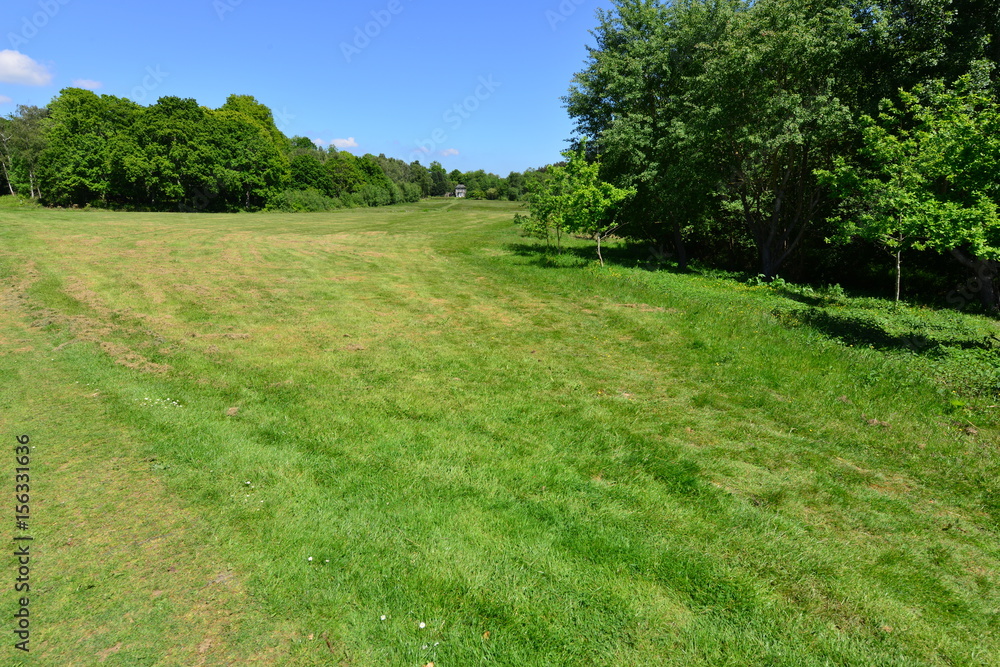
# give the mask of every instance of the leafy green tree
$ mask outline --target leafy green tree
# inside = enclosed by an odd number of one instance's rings
[[[289,152],[293,156],[300,153],[325,155],[309,137],[296,136],[289,139],[289,143],[290,147]]]
[[[357,192],[365,182],[365,176],[359,165],[358,160],[354,155],[346,151],[335,152],[331,151],[325,166],[330,174],[336,196],[340,197]]]
[[[221,112],[232,112],[240,114],[248,121],[254,124],[267,135],[275,148],[285,154],[290,147],[290,142],[276,125],[274,119],[272,111],[265,105],[257,101],[253,96],[245,95],[230,95],[224,105],[217,110]]]
[[[1000,261],[1000,188],[1000,105],[990,90],[984,70],[962,77],[951,89],[938,80],[901,93],[901,105],[886,102],[878,122],[866,116],[861,166],[839,159],[834,169],[820,172],[820,176],[848,192],[856,221],[848,224],[846,230],[871,238],[890,238],[900,246],[909,242],[916,248],[948,253],[963,265],[977,273],[982,306],[990,312],[1000,311],[1000,296],[996,276]]]
[[[599,176],[600,165],[596,162],[588,163],[585,153],[587,145],[583,144],[576,152],[564,152],[563,155],[569,159],[565,168],[557,168],[565,171],[565,182],[563,188],[563,199],[559,207],[559,213],[567,230],[571,233],[586,235],[597,243],[597,253],[601,266],[604,266],[601,242],[627,222],[619,221],[613,212],[624,201],[635,195],[636,190],[619,188],[601,180]]]
[[[431,192],[431,196],[444,196],[445,194],[454,190],[454,183],[450,181],[446,172],[442,165],[439,162],[435,161],[430,164],[429,170],[432,183]]]
[[[291,188],[298,190],[314,189],[330,197],[335,196],[334,184],[330,173],[324,166],[314,150],[313,152],[304,152],[293,156],[290,161],[291,181]]]
[[[505,187],[501,190],[501,197],[512,201],[518,201],[522,199],[524,192],[524,175],[518,172],[510,172],[504,180]]]
[[[184,99],[170,96],[159,99],[157,103],[144,109],[138,114],[134,129],[134,136],[141,152],[141,158],[130,159],[126,142],[121,143],[123,149],[115,166],[134,175],[148,205],[156,210],[177,210],[182,207],[198,208],[193,201],[195,193],[209,193],[218,210],[223,202],[220,198],[218,165],[221,157],[209,141],[214,126],[212,113],[192,99]],[[218,138],[216,143],[224,144],[225,140]],[[123,192],[115,192],[115,196],[123,196]]]
[[[39,177],[43,203],[65,206],[93,203],[107,203],[112,180],[111,175],[112,162],[110,151],[122,134],[128,133],[140,107],[132,102],[107,96],[99,96],[91,91],[77,88],[66,88],[49,105],[50,116],[47,122],[44,138],[45,144],[40,156]]]
[[[433,180],[428,169],[422,166],[419,161],[415,161],[410,164],[410,168],[412,177],[412,182],[419,186],[422,198],[430,196],[433,189]]]
[[[384,173],[393,184],[394,203],[419,201],[421,194],[421,187],[415,182],[416,176],[410,165],[401,160],[394,158],[388,158],[383,154],[373,158],[381,168]]]
[[[401,200],[402,195],[398,188],[387,176],[374,155],[367,154],[357,161],[364,178],[364,185],[360,191],[365,204],[369,206],[380,206],[392,204]]]
[[[49,114],[47,109],[33,106],[19,105],[15,113],[11,115],[7,121],[5,129],[0,129],[0,149],[6,157],[0,157],[11,192],[14,195],[14,182],[21,191],[26,190],[31,198],[40,198],[39,181],[39,171],[41,154],[45,146],[44,123]]]
[[[287,155],[288,141],[275,126],[269,109],[250,98],[239,97],[240,102],[235,105],[233,95],[227,103],[214,112],[213,134],[217,141],[213,143],[214,152],[221,157],[216,168],[224,199],[230,207],[239,210],[260,210],[290,184],[290,163]]]
[[[720,199],[722,213],[740,223],[757,248],[759,272],[770,280],[799,245],[810,226],[824,215],[828,189],[815,178],[814,170],[828,167],[851,141],[854,119],[850,109],[837,97],[844,55],[859,30],[848,8],[831,2],[825,4],[799,0],[760,0],[745,11],[736,13],[685,97],[687,111],[680,118],[686,152],[704,155],[712,177],[720,180],[714,192]]]
[[[848,88],[856,93],[857,110],[875,117],[882,99],[896,100],[899,89],[909,90],[920,83],[938,79],[954,81],[968,72],[975,62],[984,60],[1000,64],[1000,0],[881,0],[850,5],[860,30],[853,42],[851,61],[845,64],[844,75],[852,80]]]
[[[524,231],[528,236],[544,240],[549,249],[554,238],[557,252],[561,252],[561,238],[565,228],[561,210],[561,205],[566,195],[567,187],[565,170],[561,167],[551,167],[544,170],[543,175],[531,179],[527,186],[527,195],[526,199],[529,215],[516,218],[521,224]]]
[[[621,212],[637,231],[641,230],[661,243],[672,243],[681,269],[687,265],[685,230],[698,219],[711,201],[718,175],[702,147],[691,142],[688,130],[677,122],[687,110],[687,97],[713,52],[710,47],[721,39],[733,19],[739,2],[726,0],[686,1],[665,4],[654,0],[618,0],[613,11],[598,10],[599,27],[594,31],[598,46],[589,49],[588,68],[576,75],[569,95],[564,99],[580,136],[592,139],[591,150],[602,154],[602,177],[622,187],[637,189],[637,194]]]
[[[524,222],[527,233],[548,240],[553,234],[556,238],[557,248],[561,248],[561,236],[564,231],[588,236],[596,241],[598,259],[603,267],[602,242],[624,224],[613,215],[614,209],[625,200],[634,195],[636,191],[618,188],[599,179],[599,163],[587,163],[585,144],[575,151],[567,151],[562,154],[569,160],[565,166],[553,166],[548,171],[547,178],[534,188],[528,201],[531,219]]]

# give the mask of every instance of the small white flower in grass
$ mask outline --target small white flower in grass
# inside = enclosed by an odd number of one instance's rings
[[[313,559],[313,557],[308,557],[308,561],[311,562]]]
[[[387,618],[387,616],[386,615],[382,615],[380,618],[381,621],[385,621]]]
[[[420,622],[419,624],[419,628],[422,629],[423,629],[426,627],[426,623],[424,622]]]

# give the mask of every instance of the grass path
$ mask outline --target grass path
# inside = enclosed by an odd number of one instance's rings
[[[324,214],[204,216],[45,211],[5,212],[0,231],[4,310],[0,318],[0,434],[30,433],[36,447],[37,615],[29,664],[244,664],[451,665],[1000,664],[995,421],[983,409],[956,417],[940,387],[873,351],[844,348],[804,329],[786,329],[771,316],[775,294],[706,278],[538,259],[510,227],[510,205],[467,201]]]

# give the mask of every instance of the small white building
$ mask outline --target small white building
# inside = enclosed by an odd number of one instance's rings
[[[467,189],[465,185],[460,184],[455,187],[455,197],[461,198],[465,198],[467,193]]]

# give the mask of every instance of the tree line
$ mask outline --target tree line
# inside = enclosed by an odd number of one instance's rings
[[[127,99],[67,87],[45,108],[22,106],[0,121],[0,193],[33,198],[48,206],[77,207],[89,206],[127,210],[228,212],[265,210],[310,211],[359,206],[379,206],[416,201],[423,197],[447,195],[460,183],[467,185],[471,197],[518,200],[524,195],[525,174],[511,173],[506,179],[483,171],[447,173],[438,161],[429,165],[369,154],[359,157],[334,147],[322,148],[306,137],[287,137],[277,128],[271,110],[250,96],[232,95],[218,110],[200,106],[195,100],[167,96],[146,107]]]
[[[909,266],[913,281],[946,286],[966,269],[977,271],[983,306],[998,310],[1000,256],[1000,125],[997,102],[1000,49],[1000,0],[671,0],[615,0],[613,9],[599,11],[594,46],[563,101],[576,126],[577,144],[599,168],[602,180],[632,194],[607,209],[601,228],[668,248],[682,270],[691,260],[773,278],[780,274],[802,280],[841,282],[880,280]]]

